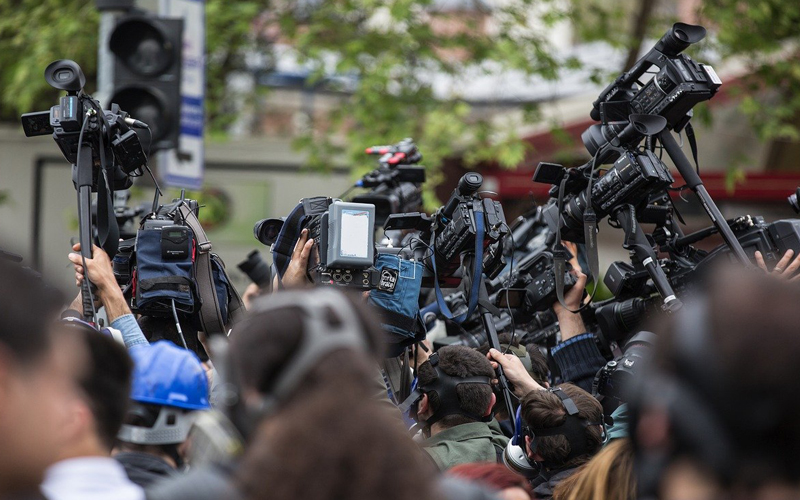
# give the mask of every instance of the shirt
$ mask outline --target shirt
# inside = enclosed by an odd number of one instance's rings
[[[112,458],[95,456],[69,459],[58,462],[47,469],[42,487],[42,491],[49,500],[145,500],[144,490],[129,480],[122,465]]]

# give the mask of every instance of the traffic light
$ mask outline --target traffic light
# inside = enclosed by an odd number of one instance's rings
[[[180,128],[182,45],[183,19],[167,19],[149,15],[126,15],[119,19],[109,39],[109,49],[114,55],[114,85],[110,103],[116,103],[133,117],[148,124],[152,134],[151,151],[177,148]],[[148,143],[147,132],[138,132],[142,134],[143,144]]]

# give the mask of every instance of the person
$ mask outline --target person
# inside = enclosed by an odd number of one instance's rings
[[[111,458],[110,454],[127,409],[132,369],[132,362],[125,348],[110,336],[79,320],[62,321],[63,335],[73,340],[72,363],[79,368],[76,381],[79,389],[67,406],[69,414],[68,421],[64,426],[66,437],[60,446],[59,460],[48,468],[41,489],[49,500],[88,500],[97,499],[140,500],[144,498],[144,491],[128,479],[122,466]]]
[[[495,463],[474,463],[458,465],[450,469],[446,474],[478,483],[497,493],[499,498],[503,500],[531,500],[532,489],[530,485],[525,479],[511,471],[503,465]]]
[[[465,346],[445,346],[435,353],[418,368],[418,383],[415,408],[416,419],[424,426],[423,431],[428,437],[421,444],[439,469],[443,471],[459,464],[486,461],[497,461],[508,442],[498,426],[489,426],[496,400],[491,384],[495,374],[488,360],[475,350]]]
[[[147,492],[150,500],[168,500],[217,498],[286,500],[300,498],[314,500],[345,498],[356,500],[378,498],[403,500],[434,498],[438,486],[435,469],[406,433],[396,412],[372,397],[376,361],[384,352],[381,328],[374,315],[360,299],[327,287],[301,291],[281,291],[255,301],[245,320],[230,334],[228,384],[237,387],[236,403],[227,410],[246,438],[245,452],[232,463],[192,470],[187,475],[160,483]]]
[[[634,459],[633,448],[628,438],[618,439],[606,446],[590,460],[569,477],[560,482],[555,488],[553,494],[553,500],[637,500],[636,483],[634,473]]]
[[[184,465],[186,457],[185,445],[196,411],[210,410],[208,379],[200,361],[193,352],[180,348],[168,341],[162,340],[148,346],[138,346],[131,349],[130,354],[134,361],[131,407],[117,436],[118,440],[113,457],[123,465],[130,480],[145,488],[158,481],[174,474]]]
[[[0,499],[11,499],[40,496],[39,488],[45,469],[59,458],[60,444],[64,437],[64,426],[68,418],[67,407],[75,390],[72,373],[75,367],[67,357],[60,338],[54,335],[53,325],[61,307],[62,298],[47,292],[44,283],[15,263],[0,258],[0,448]]]
[[[551,389],[530,391],[522,400],[520,413],[525,430],[525,442],[529,460],[538,463],[541,468],[540,476],[533,481],[535,497],[541,499],[551,498],[558,483],[570,476],[600,450],[604,441],[604,425],[602,407],[599,402],[587,392],[571,384],[562,384]]]
[[[684,301],[682,310],[652,327],[659,334],[651,366],[629,399],[631,410],[631,434],[635,448],[640,495],[669,500],[677,499],[708,500],[717,498],[784,499],[800,497],[800,462],[797,455],[800,444],[800,364],[800,337],[796,334],[800,320],[800,288],[788,281],[797,265],[779,267],[770,274],[733,267],[709,270],[706,285],[698,294]]]

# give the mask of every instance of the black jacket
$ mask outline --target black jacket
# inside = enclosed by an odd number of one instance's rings
[[[552,498],[554,489],[560,482],[573,474],[578,468],[570,468],[568,469],[544,472],[532,482],[534,488],[535,498],[538,500],[546,500]]]
[[[118,454],[114,457],[124,468],[129,479],[136,484],[144,488],[146,488],[157,482],[176,474],[177,471],[161,458],[150,454],[137,452],[124,452]]]
[[[593,334],[589,333],[584,333],[559,344],[551,350],[551,355],[561,371],[562,382],[569,382],[591,393],[593,380],[598,371],[606,364],[606,360],[600,352]]]

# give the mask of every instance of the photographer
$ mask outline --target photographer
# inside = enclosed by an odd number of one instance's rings
[[[69,417],[68,407],[75,390],[71,371],[76,367],[67,357],[62,338],[53,335],[53,322],[57,316],[62,302],[47,291],[44,283],[19,266],[0,258],[0,441],[2,448],[0,455],[0,499],[32,498],[36,494],[46,468],[59,458],[59,445],[66,433],[64,425]]]
[[[148,347],[135,347],[129,351],[135,363],[131,397],[131,404],[122,427],[117,436],[118,443],[115,448],[114,458],[123,465],[130,480],[145,488],[156,482],[172,475],[183,468],[186,462],[185,445],[196,411],[210,410],[208,380],[204,369],[196,355],[167,341],[159,341]]]
[[[124,418],[128,404],[132,367],[132,363],[124,347],[108,335],[79,320],[65,321],[58,325],[65,339],[71,342],[68,351],[75,370],[76,390],[70,391],[71,399],[65,406],[68,418],[62,429],[66,436],[60,443],[59,461],[48,469],[41,488],[49,500],[91,500],[95,499],[144,500],[144,491],[128,479],[122,466],[109,456]]]
[[[773,276],[732,267],[714,270],[702,292],[686,302],[681,310],[660,325],[659,343],[654,350],[653,369],[645,374],[630,403],[633,416],[631,424],[641,496],[668,500],[689,498],[707,500],[719,498],[786,499],[799,497],[800,406],[797,396],[800,392],[800,337],[796,334],[800,320],[800,291],[795,283],[776,280]]]
[[[423,431],[430,436],[421,444],[440,470],[446,470],[458,464],[487,461],[497,461],[509,439],[502,435],[498,426],[489,424],[496,398],[490,385],[495,373],[487,359],[475,350],[464,346],[448,346],[441,349],[419,367],[418,374],[418,386],[421,396],[416,406],[416,419],[425,426]]]
[[[522,400],[521,415],[525,429],[525,441],[529,460],[541,464],[541,474],[533,482],[536,498],[545,499],[552,497],[554,489],[558,483],[571,475],[602,448],[604,436],[603,412],[600,403],[587,392],[571,384],[563,384],[549,390],[531,391]]]
[[[317,500],[341,498],[402,500],[434,498],[437,485],[434,471],[408,437],[399,420],[371,397],[375,362],[383,353],[382,332],[375,317],[360,301],[330,287],[300,292],[285,292],[261,298],[230,338],[230,366],[238,395],[236,404],[230,410],[232,418],[247,439],[244,455],[234,464],[198,468],[181,478],[162,483],[147,494],[149,499],[260,498],[293,500],[299,498]]]

